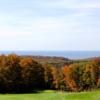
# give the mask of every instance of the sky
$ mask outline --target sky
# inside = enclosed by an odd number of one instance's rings
[[[66,51],[73,50],[100,50],[100,0],[0,0],[0,50],[51,50],[55,50],[62,51],[68,50]]]

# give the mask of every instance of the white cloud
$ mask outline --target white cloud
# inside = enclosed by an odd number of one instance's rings
[[[27,5],[26,3],[25,10],[23,7],[21,10],[21,6],[20,4],[20,9],[11,10],[12,8],[10,10],[13,12],[15,11],[15,13],[10,13],[5,12],[0,14],[0,46],[4,48],[17,49],[21,49],[19,48],[26,49],[43,49],[47,50],[54,49],[66,50],[72,49],[90,49],[98,47],[100,45],[94,46],[94,44],[98,42],[95,41],[99,41],[98,36],[99,38],[100,27],[99,29],[100,23],[100,16],[98,10],[96,13],[95,11],[100,9],[100,1],[95,0],[83,0],[85,1],[77,0],[44,0],[42,1],[38,0],[36,1],[32,1],[32,4],[27,4],[31,6],[32,9],[29,8],[28,10]],[[93,48],[92,45],[88,48],[84,45],[88,44],[89,43],[93,43]],[[81,48],[80,48],[80,44],[83,44],[84,46]],[[2,46],[2,43],[6,45]],[[11,46],[7,46],[8,43]],[[63,14],[59,13],[62,12],[63,12]],[[36,4],[35,6],[34,8],[34,4]],[[23,6],[24,8],[24,3]],[[17,4],[16,7],[17,9]],[[32,5],[33,3],[33,7]]]
[[[46,7],[51,7],[52,9],[52,7],[56,8],[60,8],[58,7],[63,8],[75,9],[80,8],[78,9],[82,9],[89,8],[87,9],[96,8],[100,8],[100,1],[94,0],[86,0],[82,1],[78,0],[69,0],[71,1],[67,0],[58,0],[60,1],[56,1],[50,2],[52,1],[48,2],[45,2],[43,6]],[[39,4],[42,5],[42,4],[43,3]],[[38,1],[38,3],[39,3],[39,2]]]

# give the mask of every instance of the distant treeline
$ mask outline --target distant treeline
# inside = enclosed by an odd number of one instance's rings
[[[49,89],[65,91],[82,91],[86,90],[99,89],[100,87],[100,59],[94,59],[88,62],[74,62],[71,64],[67,64],[62,67],[56,67],[48,63],[45,63],[41,64],[33,59],[33,57],[23,57],[13,54],[7,56],[3,55],[0,56],[0,92],[3,93],[9,93],[11,92],[16,93],[29,92],[41,89]]]

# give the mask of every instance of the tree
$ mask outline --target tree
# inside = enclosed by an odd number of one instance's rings
[[[64,78],[66,85],[66,87],[69,91],[69,89],[73,91],[77,91],[77,85],[73,76],[71,67],[67,66],[66,65],[63,69],[63,73],[65,77]]]
[[[97,88],[100,88],[100,78],[98,78],[97,84]]]
[[[95,66],[94,66],[91,64],[87,64],[85,67],[84,72],[82,77],[83,83],[83,88],[87,90],[90,89],[97,87],[96,86],[96,73]]]
[[[20,65],[22,69],[21,75],[22,73],[22,85],[24,90],[26,91],[30,91],[36,88],[36,89],[41,88],[43,88],[44,84],[44,70],[41,64],[40,64],[35,61],[34,61],[32,57],[26,57],[28,58],[24,58],[20,61]]]
[[[11,55],[5,56],[1,56],[0,59],[0,79],[1,87],[1,91],[8,92],[18,91],[20,82],[20,74],[21,70],[19,64],[20,59],[17,55],[13,54]]]
[[[52,67],[50,64],[45,64],[43,65],[44,69],[44,74],[45,84],[45,88],[48,89],[52,89],[53,87],[53,80]]]

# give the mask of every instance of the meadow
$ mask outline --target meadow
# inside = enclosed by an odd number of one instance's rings
[[[46,90],[38,93],[24,94],[0,94],[0,100],[100,100],[100,91],[85,92],[75,93],[71,92],[73,93],[69,92],[71,93],[63,92],[61,92],[49,90]]]

